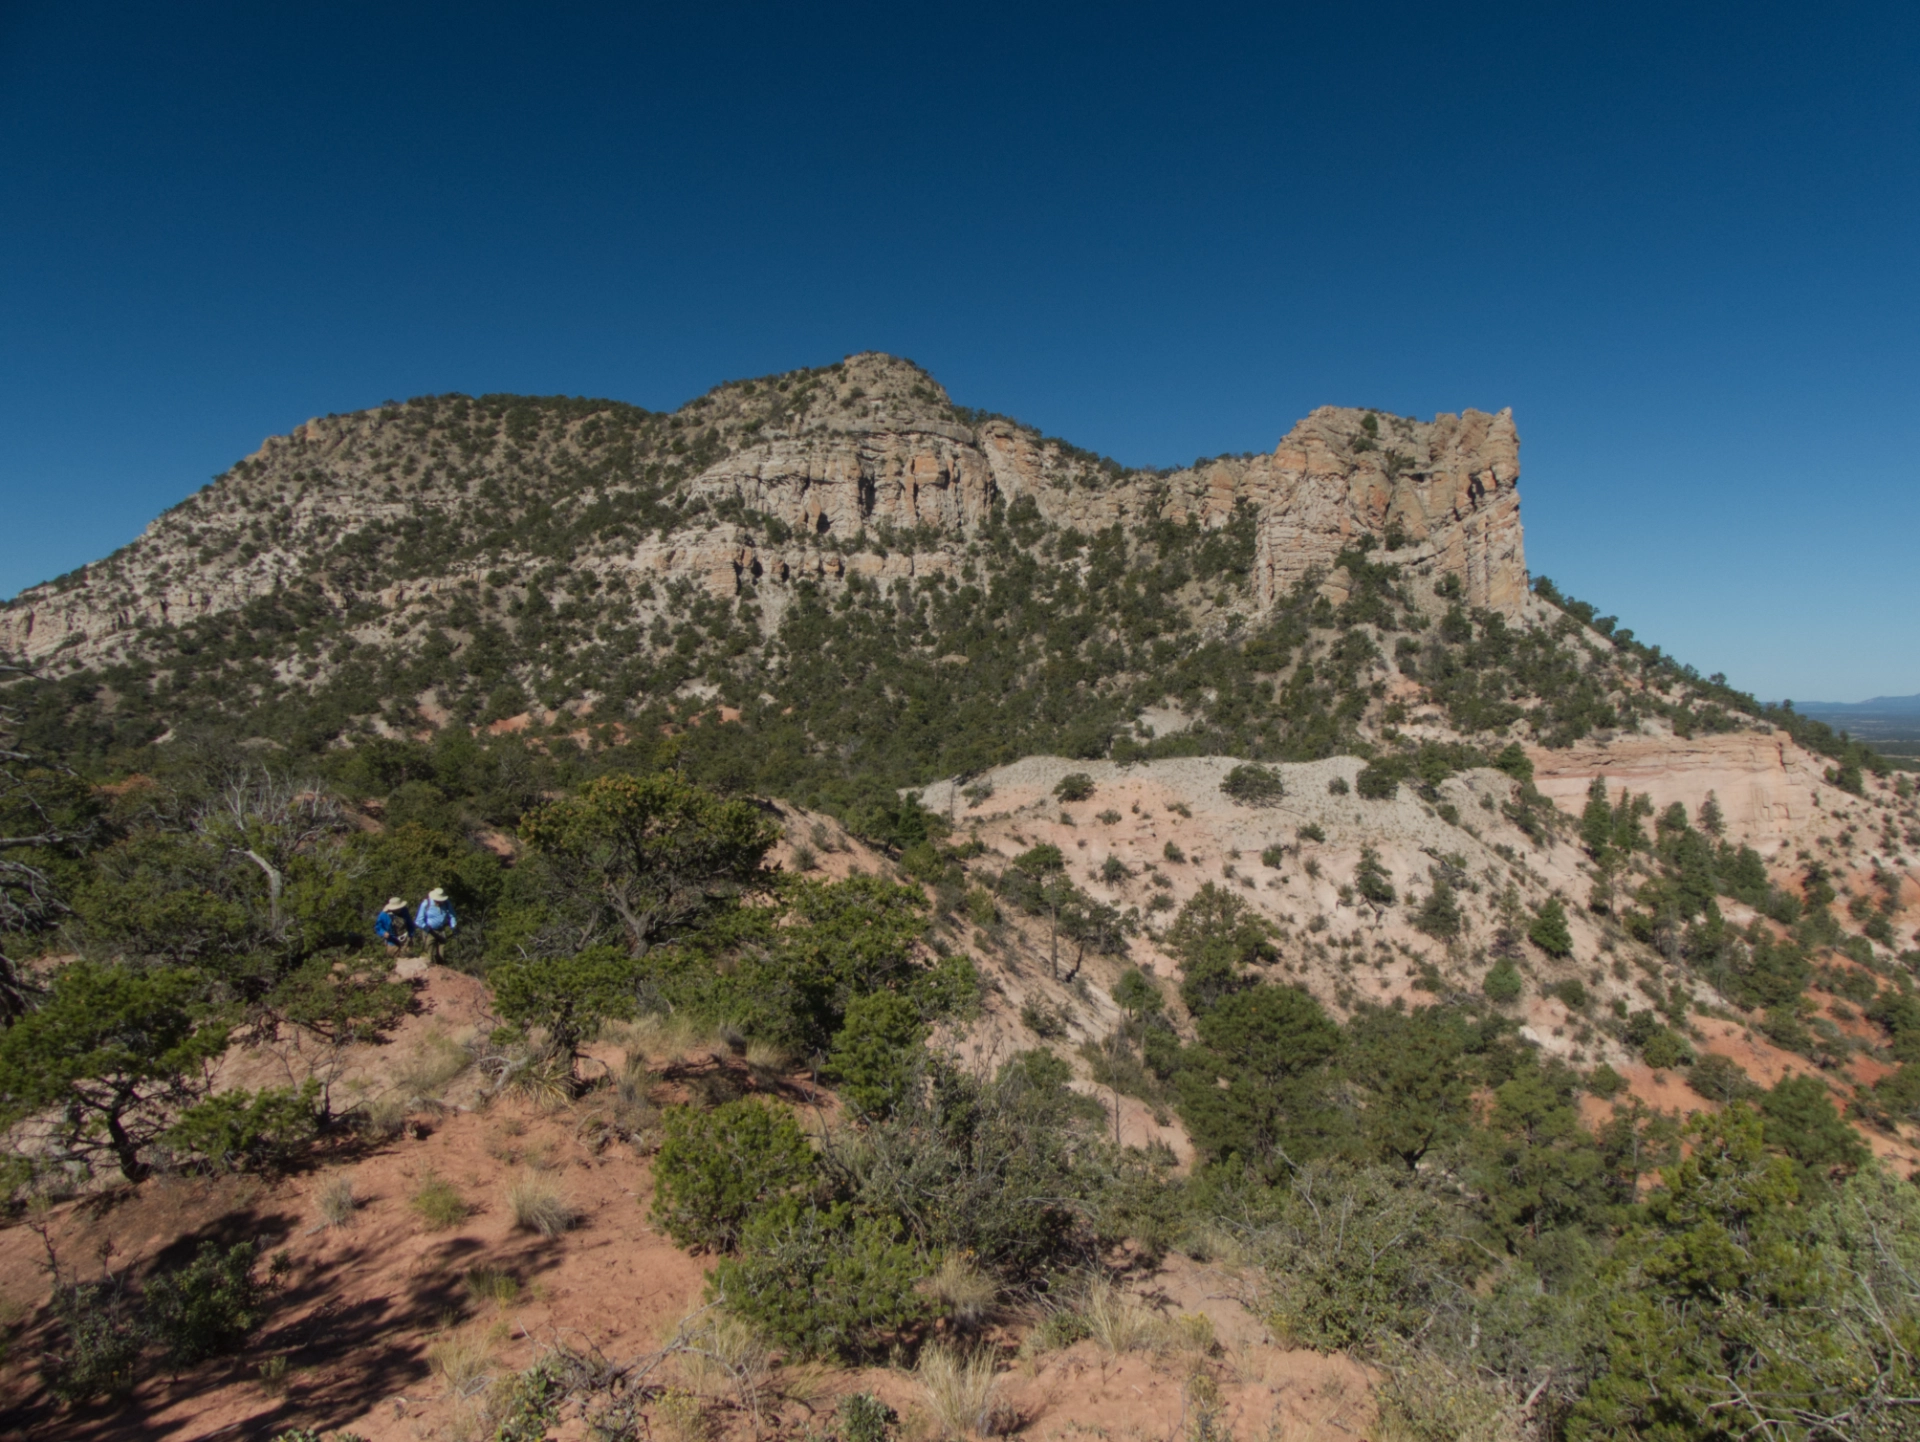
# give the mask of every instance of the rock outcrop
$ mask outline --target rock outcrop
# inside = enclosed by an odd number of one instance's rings
[[[1259,612],[1317,571],[1336,601],[1343,593],[1335,556],[1363,539],[1416,575],[1458,574],[1468,603],[1518,615],[1528,596],[1518,496],[1518,443],[1510,412],[1441,415],[1429,424],[1353,408],[1324,407],[1294,426],[1271,454],[1229,457],[1174,471],[1128,470],[1010,421],[957,410],[933,380],[907,362],[869,353],[821,371],[725,386],[665,417],[604,403],[430,400],[308,422],[267,443],[211,486],[161,517],[123,551],[59,581],[31,588],[0,609],[0,652],[68,670],[138,657],[143,635],[224,614],[301,587],[329,608],[403,610],[411,599],[475,579],[515,557],[530,519],[578,518],[564,557],[528,549],[523,561],[668,583],[687,578],[716,596],[862,575],[885,582],[949,570],[999,508],[1029,504],[1041,521],[1087,534],[1162,517],[1212,528],[1250,517],[1256,541],[1248,598]],[[677,497],[680,519],[633,543],[619,527],[593,528],[593,506],[614,510],[651,482]],[[432,537],[428,555],[378,545],[395,534]]]

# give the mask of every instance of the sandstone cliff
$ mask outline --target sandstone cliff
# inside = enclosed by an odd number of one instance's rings
[[[1442,415],[1429,424],[1356,409],[1322,408],[1294,426],[1272,452],[1163,472],[1124,469],[1005,419],[960,412],[917,366],[871,353],[816,372],[724,386],[668,417],[601,403],[442,398],[309,422],[274,439],[107,560],[23,593],[0,610],[0,651],[66,671],[138,657],[150,632],[219,616],[298,587],[341,611],[371,603],[384,613],[503,566],[543,562],[663,582],[689,578],[714,595],[735,595],[742,584],[836,583],[857,574],[885,581],[947,571],[997,508],[1029,503],[1046,524],[1086,534],[1160,517],[1217,529],[1245,510],[1258,538],[1248,585],[1255,608],[1267,607],[1365,537],[1415,575],[1458,574],[1470,604],[1517,615],[1527,600],[1527,579],[1517,491],[1518,441],[1510,413]],[[593,525],[594,508],[625,518],[644,499],[655,526]],[[560,555],[531,543],[538,526],[573,521]]]

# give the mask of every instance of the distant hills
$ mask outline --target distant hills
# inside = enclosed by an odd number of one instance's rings
[[[1843,729],[1857,739],[1868,743],[1886,755],[1920,758],[1920,694],[1904,696],[1882,696],[1859,702],[1796,702],[1793,707],[1804,716],[1821,721],[1836,729]]]

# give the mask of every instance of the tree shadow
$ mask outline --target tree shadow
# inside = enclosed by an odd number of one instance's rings
[[[349,1425],[378,1400],[395,1397],[427,1380],[427,1341],[434,1330],[479,1314],[485,1305],[468,1285],[467,1275],[494,1247],[473,1236],[449,1237],[417,1272],[396,1279],[387,1295],[349,1299],[340,1295],[339,1278],[381,1262],[374,1244],[350,1245],[321,1262],[299,1268],[275,1295],[267,1322],[236,1354],[172,1373],[150,1355],[151,1370],[127,1399],[67,1408],[39,1387],[24,1404],[0,1413],[0,1438],[59,1438],[82,1442],[180,1438],[206,1433],[204,1413],[167,1414],[198,1395],[222,1412],[251,1412],[218,1429],[221,1436],[267,1439],[297,1425],[330,1432]],[[262,1264],[292,1235],[302,1219],[283,1210],[242,1207],[175,1239],[135,1275],[137,1281],[190,1260],[206,1242],[225,1248],[245,1240],[256,1244]],[[532,1237],[488,1265],[524,1287],[559,1263],[560,1248]],[[63,1332],[49,1305],[43,1305],[12,1342],[21,1356],[41,1353],[61,1344]],[[261,1389],[210,1400],[224,1389],[260,1383],[262,1362],[283,1357],[285,1393],[276,1399]]]

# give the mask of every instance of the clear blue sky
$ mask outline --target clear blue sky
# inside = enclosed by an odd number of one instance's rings
[[[0,3],[0,595],[102,555],[262,440],[314,415],[445,390],[590,394],[668,408],[718,382],[883,349],[917,359],[964,404],[998,409],[1134,464],[1271,446],[1297,416],[1330,401],[1415,413],[1514,406],[1522,435],[1529,562],[1683,658],[1767,696],[1841,700],[1920,690],[1920,305],[1920,8],[1909,5],[806,5],[10,4]]]

